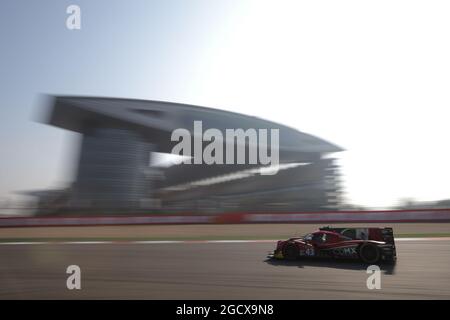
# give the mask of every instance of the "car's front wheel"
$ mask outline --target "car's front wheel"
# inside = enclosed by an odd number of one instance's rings
[[[285,259],[290,260],[294,260],[298,258],[299,256],[299,250],[296,244],[294,243],[288,243],[283,249],[283,255]]]
[[[362,261],[369,264],[377,263],[380,259],[381,255],[380,253],[380,249],[375,245],[371,243],[363,243],[359,248],[359,255]]]

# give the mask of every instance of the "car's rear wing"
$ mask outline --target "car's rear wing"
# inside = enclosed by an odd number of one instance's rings
[[[359,240],[369,240],[380,241],[385,242],[391,244],[395,244],[394,239],[393,229],[389,227],[385,228],[334,228],[327,226],[329,227],[323,227],[318,230],[337,232],[341,234],[352,239]]]

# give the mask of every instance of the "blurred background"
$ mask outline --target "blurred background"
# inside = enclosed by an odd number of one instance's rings
[[[190,173],[167,162],[167,157],[155,154],[148,167],[153,185],[146,208],[156,209],[165,203],[175,210],[182,208],[223,211],[234,208],[262,210],[315,210],[351,208],[398,208],[447,207],[450,153],[448,149],[449,60],[447,3],[439,0],[427,5],[420,1],[385,1],[375,4],[354,1],[314,3],[299,1],[160,1],[46,1],[35,3],[24,1],[3,1],[0,16],[0,34],[2,41],[0,65],[1,102],[0,131],[2,155],[0,159],[0,204],[2,215],[31,214],[38,205],[50,210],[59,208],[80,178],[79,163],[83,134],[60,125],[47,126],[51,112],[45,108],[53,103],[39,95],[115,97],[174,102],[211,107],[274,121],[298,132],[312,134],[319,141],[328,141],[346,151],[329,153],[330,149],[309,153],[307,162],[299,157],[285,161],[314,163],[323,158],[331,158],[309,170],[301,166],[280,171],[278,177],[262,177],[249,174],[247,178],[229,180],[209,186],[202,184],[174,198],[167,188],[207,178],[223,178],[223,172],[211,172],[195,178],[201,168]],[[66,7],[75,3],[81,7],[81,30],[66,29]],[[312,190],[303,192],[306,171],[313,176],[308,183],[321,183],[330,177],[336,181],[319,187],[325,194],[301,197]],[[289,187],[291,196],[284,200],[271,193],[266,205],[260,201],[270,189],[279,190]],[[329,176],[320,171],[326,167],[336,171]],[[235,197],[237,192],[250,201],[245,203]]]
[[[441,0],[317,1],[283,0],[39,0],[2,0],[0,6],[0,256],[5,257],[0,265],[0,298],[26,298],[253,299],[329,299],[417,298],[448,299],[450,295],[450,187],[449,109],[450,101],[450,2]],[[309,233],[328,223],[347,227],[393,227],[399,260],[395,268],[383,269],[382,290],[367,290],[366,266],[355,263],[319,262],[274,263],[264,259],[278,240]],[[279,129],[279,172],[274,175],[263,175],[265,169],[256,164],[179,164],[180,157],[170,154],[175,143],[170,139],[174,129],[185,128],[190,134],[195,120],[203,121],[203,129]],[[66,267],[79,264],[83,275],[83,290],[66,290]],[[68,6],[80,7],[80,29],[67,29]],[[244,145],[248,152],[256,146],[249,141]]]

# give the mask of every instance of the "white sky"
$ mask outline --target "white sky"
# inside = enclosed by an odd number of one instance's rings
[[[411,197],[420,200],[435,200],[450,197],[450,146],[448,140],[450,136],[449,116],[450,112],[450,1],[263,1],[257,0],[234,16],[233,25],[217,35],[215,47],[206,53],[199,74],[202,78],[192,82],[192,89],[204,105],[235,106],[229,109],[255,115],[283,123],[334,142],[347,150],[339,156],[344,180],[344,188],[351,202],[374,207],[385,207],[394,204],[401,198]]]

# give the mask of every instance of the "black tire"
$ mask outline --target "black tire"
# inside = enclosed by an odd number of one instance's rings
[[[379,261],[381,257],[380,249],[375,245],[371,243],[363,243],[359,248],[359,256],[362,261],[369,264],[373,264],[379,262]]]
[[[287,260],[294,260],[298,258],[299,256],[299,250],[296,244],[292,243],[288,243],[283,249],[283,257]]]

